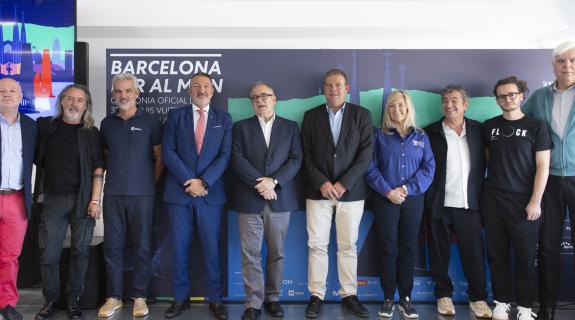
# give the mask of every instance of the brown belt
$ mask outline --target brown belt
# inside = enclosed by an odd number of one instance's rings
[[[1,189],[0,191],[0,195],[11,195],[15,193],[19,192],[22,190],[10,189]]]

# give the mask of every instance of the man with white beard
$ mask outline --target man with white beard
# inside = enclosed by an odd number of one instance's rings
[[[80,319],[82,315],[78,305],[79,298],[83,291],[89,256],[89,250],[96,218],[100,217],[100,200],[103,181],[104,166],[99,131],[93,124],[91,95],[84,85],[73,84],[66,87],[58,96],[56,105],[58,114],[54,117],[42,117],[37,120],[39,131],[39,140],[35,162],[37,166],[36,174],[34,202],[43,202],[39,235],[39,245],[42,249],[41,266],[45,304],[34,319],[50,319],[56,311],[55,304],[60,298],[60,258],[62,246],[69,226],[71,231],[71,253],[65,295],[68,305],[67,311],[70,319]]]
[[[142,109],[137,107],[136,99],[140,95],[135,75],[123,73],[115,76],[112,81],[112,90],[113,100],[118,108],[117,112],[108,115],[101,123],[102,142],[106,159],[106,183],[104,193],[104,248],[106,268],[107,301],[98,312],[98,317],[109,317],[118,309],[122,307],[122,296],[134,298],[133,316],[138,317],[148,315],[148,309],[146,304],[147,290],[150,278],[151,236],[156,184],[162,171],[161,150],[161,131],[160,122]],[[124,260],[126,243],[133,247],[134,263],[130,289],[124,292]]]

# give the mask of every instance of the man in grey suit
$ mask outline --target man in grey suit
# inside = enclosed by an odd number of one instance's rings
[[[306,316],[314,319],[321,315],[326,289],[326,279],[328,271],[328,248],[332,218],[335,214],[335,219],[338,249],[337,257],[339,282],[341,287],[339,291],[343,306],[353,314],[360,317],[369,317],[369,312],[357,299],[357,239],[365,201],[369,194],[368,186],[363,178],[373,156],[372,144],[373,136],[371,114],[367,109],[345,101],[349,88],[345,72],[339,69],[331,69],[324,75],[323,84],[326,103],[312,109],[305,113],[302,125],[302,141],[305,171],[307,179],[306,202],[306,214],[309,252],[308,259],[308,289],[312,297],[306,309]]]
[[[284,244],[289,225],[290,211],[297,209],[297,202],[294,178],[300,169],[302,160],[302,152],[297,123],[278,116],[273,112],[276,99],[274,90],[270,84],[258,82],[250,89],[250,99],[256,116],[237,122],[233,130],[232,165],[238,178],[232,205],[239,213],[239,224],[242,258],[242,269],[246,298],[246,309],[242,316],[242,320],[258,319],[263,303],[270,316],[283,317],[284,313],[279,301],[284,267]],[[263,239],[267,246],[266,269],[265,281],[261,263],[261,251]]]

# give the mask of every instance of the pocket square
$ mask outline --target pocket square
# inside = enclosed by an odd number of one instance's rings
[[[212,126],[212,128],[219,128],[224,126],[222,125],[214,125],[216,126]]]

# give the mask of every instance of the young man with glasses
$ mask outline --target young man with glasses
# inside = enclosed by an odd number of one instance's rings
[[[302,159],[301,143],[297,123],[276,115],[274,109],[276,100],[274,89],[268,83],[258,82],[250,89],[250,99],[256,116],[235,123],[233,131],[232,166],[237,177],[233,195],[232,207],[240,214],[238,218],[242,258],[242,271],[246,293],[245,310],[241,320],[255,320],[260,316],[262,304],[272,317],[284,317],[284,311],[279,302],[284,268],[284,246],[289,226],[290,211],[296,210],[298,204],[294,178],[300,170]],[[262,243],[265,239],[267,249],[265,281],[262,267]]]
[[[531,309],[536,278],[536,268],[535,264],[541,212],[541,201],[548,177],[551,142],[546,124],[541,120],[527,116],[521,111],[520,106],[528,89],[526,82],[512,76],[498,81],[494,89],[497,102],[504,114],[488,120],[483,124],[483,135],[486,148],[486,157],[488,164],[487,176],[482,193],[481,209],[486,235],[487,253],[491,274],[491,280],[495,307],[493,311],[493,319],[508,320],[511,299],[515,296],[518,307],[517,320],[533,320]],[[512,265],[514,267],[515,281],[511,280]],[[512,262],[511,249],[514,253]]]

